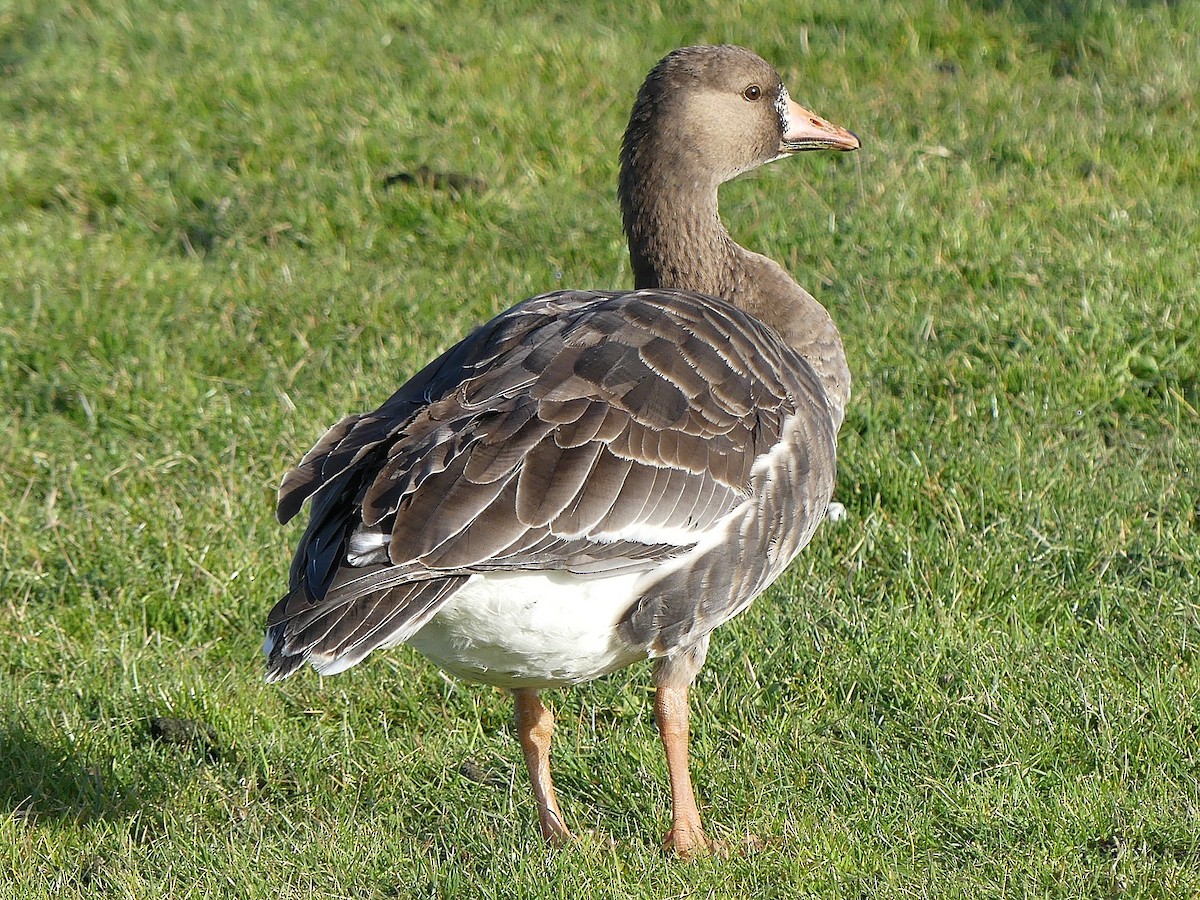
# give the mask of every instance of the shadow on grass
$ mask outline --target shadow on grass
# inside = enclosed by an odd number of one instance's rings
[[[1060,23],[1080,23],[1097,14],[1113,11],[1109,0],[976,0],[976,5],[988,12],[1014,12],[1033,24]],[[1134,10],[1157,7],[1172,8],[1180,6],[1180,0],[1126,0],[1125,5]]]
[[[12,722],[0,727],[0,810],[16,817],[36,821],[47,817],[79,821],[114,818],[132,814],[136,808],[128,788],[102,767],[90,764],[67,749],[48,745],[33,735],[21,723]]]
[[[1111,26],[1123,17],[1132,17],[1137,11],[1158,8],[1172,10],[1180,5],[1179,0],[1127,0],[1122,4],[1112,3],[1108,0],[970,0],[970,4],[987,13],[1016,16],[1030,27],[1029,35],[1033,42],[1057,55],[1051,73],[1058,77],[1079,75],[1090,61],[1103,61],[1112,48]]]

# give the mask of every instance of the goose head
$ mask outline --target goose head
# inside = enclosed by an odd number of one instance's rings
[[[800,151],[826,149],[849,151],[861,147],[857,135],[828,121],[792,100],[779,74],[769,63],[744,48],[725,45],[682,48],[664,57],[648,75],[637,96],[622,147],[621,188],[623,207],[645,189],[648,177],[664,184],[680,180],[694,189],[708,190],[760,165]]]

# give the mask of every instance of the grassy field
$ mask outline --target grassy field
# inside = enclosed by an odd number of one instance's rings
[[[0,898],[151,897],[1185,897],[1200,892],[1200,248],[1200,6],[1188,2],[969,0],[642,3],[460,2],[453,13],[421,0],[374,3],[7,0],[0,20]],[[280,476],[334,419],[376,405],[441,346],[519,298],[557,287],[617,287],[630,283],[615,201],[616,150],[633,95],[647,69],[672,46],[740,42],[777,63],[796,98],[864,137],[858,155],[804,155],[727,186],[722,211],[737,239],[785,263],[836,315],[857,381],[842,440],[838,491],[847,520],[825,525],[795,567],[753,609],[718,634],[694,695],[694,773],[712,832],[735,847],[757,834],[764,849],[682,865],[657,850],[670,807],[644,666],[557,695],[556,776],[570,825],[592,836],[562,852],[541,847],[505,695],[449,681],[407,649],[379,655],[346,675],[264,685],[259,650],[265,613],[281,591],[297,529],[275,525],[272,498]]]

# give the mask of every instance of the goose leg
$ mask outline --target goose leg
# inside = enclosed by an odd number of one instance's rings
[[[688,754],[689,732],[689,704],[687,687],[659,686],[656,691],[655,716],[666,755],[672,799],[672,828],[664,835],[663,848],[684,857],[713,850],[714,846],[704,833],[690,777]]]
[[[563,819],[556,797],[550,773],[549,756],[554,720],[553,714],[541,702],[536,689],[520,689],[515,692],[515,722],[538,808],[539,823],[542,837],[551,844],[561,844],[573,838]]]

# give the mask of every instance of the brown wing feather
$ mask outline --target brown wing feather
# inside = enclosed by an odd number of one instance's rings
[[[561,292],[529,300],[491,321],[426,367],[375,412],[348,417],[330,429],[282,483],[278,513],[282,522],[292,517],[306,498],[315,496],[312,517],[293,563],[291,588],[268,619],[272,674],[280,678],[295,668],[295,656],[335,667],[411,635],[472,572],[530,568],[596,572],[662,565],[690,550],[710,529],[764,487],[754,462],[784,439],[783,423],[795,418],[797,395],[814,410],[825,402],[811,371],[774,333],[728,304],[683,292],[646,290],[628,293]],[[715,612],[686,613],[689,590],[712,583],[717,556],[703,563],[708,573],[665,573],[654,596],[631,610],[628,630],[640,640],[659,640],[665,632],[686,633]],[[823,482],[815,486],[816,501],[792,510],[816,521],[829,497]],[[833,431],[827,414],[817,416],[815,443],[832,448]],[[762,575],[734,569],[739,589]],[[780,510],[758,510],[769,519]]]

